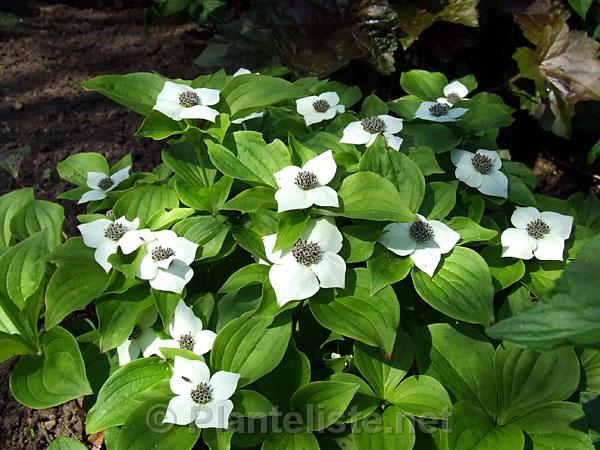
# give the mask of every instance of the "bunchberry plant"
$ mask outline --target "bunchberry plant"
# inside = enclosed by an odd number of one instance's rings
[[[59,164],[58,173],[75,187],[61,195],[63,200],[86,203],[75,235],[63,233],[64,212],[60,205],[34,199],[30,188],[0,196],[0,360],[18,356],[9,384],[15,397],[30,408],[45,408],[85,396],[86,433],[102,433],[108,450],[271,449],[492,449],[593,448],[583,404],[599,390],[600,354],[593,348],[575,352],[573,344],[598,344],[599,303],[588,302],[583,315],[576,306],[561,310],[560,302],[586,301],[597,291],[586,286],[598,271],[599,200],[576,195],[564,201],[532,193],[536,179],[525,165],[511,161],[509,150],[497,148],[498,129],[511,124],[513,110],[494,94],[480,92],[472,75],[450,82],[443,74],[414,70],[400,77],[407,95],[389,102],[338,82],[309,78],[287,81],[279,68],[265,68],[258,74],[243,70],[229,76],[223,71],[189,80],[170,80],[154,72],[100,76],[84,84],[143,116],[137,136],[163,141],[162,164],[145,172],[128,155],[110,167],[101,153],[77,153]]]

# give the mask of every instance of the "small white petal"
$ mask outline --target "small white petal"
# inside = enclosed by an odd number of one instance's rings
[[[217,335],[213,331],[209,330],[204,330],[197,333],[194,337],[195,342],[193,352],[198,355],[203,355],[211,350]]]
[[[179,102],[179,100],[168,99],[164,99],[158,100],[153,107],[153,109],[176,121],[181,120],[181,112],[185,109]]]
[[[379,135],[380,134],[370,134],[369,140],[365,144],[367,148],[374,144],[376,140]]]
[[[318,97],[318,98],[324,100],[329,104],[330,108],[332,108],[338,105],[340,101],[338,94],[332,91],[328,92],[321,93]]]
[[[326,185],[332,180],[336,173],[337,167],[331,150],[327,150],[309,161],[304,165],[303,170],[311,172],[316,176],[319,184]]]
[[[307,191],[306,192],[311,203],[317,205],[321,206],[338,207],[339,203],[337,192],[331,188],[327,186],[321,186],[314,188]]]
[[[98,185],[99,185],[100,181],[101,181],[109,176],[108,175],[103,173],[97,172],[88,172],[87,175],[87,181],[86,183],[88,187],[94,190],[100,189]]]
[[[345,279],[346,265],[344,259],[340,256],[334,253],[328,252],[323,253],[320,261],[316,264],[310,266],[314,273],[315,273],[319,280],[320,287],[325,288],[343,288],[345,285]]]
[[[306,125],[309,126],[313,124],[319,123],[325,120],[326,118],[324,113],[323,113],[315,111],[311,112],[308,112],[303,115]]]
[[[305,266],[295,263],[282,265],[276,264],[271,267],[269,273],[269,279],[275,291],[278,305],[282,306],[291,301],[296,300],[302,300],[310,297],[319,291],[319,283],[316,276],[312,270]]]
[[[311,206],[312,202],[308,195],[307,191],[295,186],[293,187],[288,187],[280,189],[275,193],[275,199],[278,205],[278,213],[293,210],[305,209]]]
[[[266,255],[270,262],[280,264],[295,263],[295,259],[291,253],[290,249],[280,250],[273,252],[274,247],[277,239],[277,234],[272,234],[262,238],[265,249]]]
[[[204,405],[200,405],[197,417],[195,421],[197,427],[201,429],[215,428],[220,429],[224,429],[228,427],[229,417],[233,409],[233,403],[229,400],[214,400]]]
[[[536,248],[538,244],[536,239],[529,236],[526,230],[515,228],[510,228],[502,232],[501,238],[502,248],[503,246],[502,255],[504,257],[513,257],[527,260],[533,258],[533,252]]]
[[[474,167],[470,161],[466,163],[462,163],[456,167],[455,172],[455,177],[469,186],[477,188],[482,185],[483,179],[483,175],[478,171]]]
[[[99,219],[92,222],[87,223],[78,225],[78,228],[82,236],[84,243],[87,247],[96,248],[106,241],[108,239],[105,235],[106,228],[113,222],[107,219]]]
[[[129,178],[129,173],[131,166],[128,166],[116,172],[110,177],[113,182],[113,184],[110,189],[111,190],[113,189],[122,182],[128,178]]]
[[[199,414],[200,406],[193,401],[190,396],[186,395],[178,396],[171,399],[168,405],[163,422],[164,423],[171,423],[179,425],[187,425],[195,421]]]
[[[171,322],[169,326],[169,333],[172,338],[179,340],[184,335],[190,334],[193,336],[199,333],[204,328],[201,319],[196,316],[191,308],[187,306],[183,300],[180,300],[177,305]]]
[[[470,164],[472,165],[472,159],[475,155],[474,153],[464,150],[456,149],[451,152],[451,159],[454,165],[456,166]]]
[[[239,374],[225,371],[218,371],[212,375],[209,383],[213,390],[213,397],[217,400],[227,400],[233,395],[237,387],[240,376]]]
[[[146,253],[140,262],[140,265],[137,267],[136,274],[137,277],[144,280],[150,280],[156,277],[158,270],[158,268],[155,263],[150,253]]]
[[[479,191],[486,195],[495,196],[505,198],[507,198],[508,194],[508,180],[505,174],[499,170],[495,170],[490,172],[489,174],[483,175],[482,184],[478,187]]]
[[[511,221],[513,225],[517,228],[525,230],[528,224],[531,222],[541,218],[540,212],[536,208],[532,207],[516,207],[516,208],[511,217]]]
[[[438,102],[427,102],[423,101],[425,102],[421,102],[415,113],[415,118],[419,118],[425,120],[430,120],[437,121],[440,119],[437,117],[432,115],[429,109]]]
[[[92,201],[102,200],[107,197],[106,193],[102,190],[98,189],[94,190],[91,190],[87,192],[84,193],[78,202],[78,204],[81,204],[86,203]]]
[[[444,87],[443,92],[446,97],[451,94],[454,94],[460,97],[461,99],[467,96],[468,92],[468,88],[459,81],[457,80],[451,82]]]
[[[189,396],[194,388],[197,386],[194,384],[190,381],[186,381],[190,378],[184,379],[182,376],[174,375],[170,378],[170,388],[173,393],[179,396]]]
[[[263,117],[264,116],[264,112],[262,111],[258,111],[237,119],[231,120],[231,123],[236,124],[240,124],[247,121],[257,118]]]
[[[142,353],[152,344],[157,337],[157,335],[152,328],[145,328],[147,329],[142,329],[140,335],[136,340],[139,346]]]
[[[403,129],[403,119],[398,118],[388,115],[380,115],[379,118],[382,119],[385,124],[385,133],[395,134],[399,132]]]
[[[188,378],[194,387],[201,383],[208,383],[210,376],[210,370],[205,362],[196,360],[190,360],[186,358],[178,356],[175,356],[173,371],[173,376]]]
[[[371,133],[365,131],[360,121],[356,121],[349,124],[344,128],[342,137],[340,143],[354,144],[358,145],[362,144],[366,144],[370,141],[372,137]]]
[[[384,229],[385,233],[379,238],[378,242],[394,253],[400,256],[406,256],[411,254],[415,251],[417,244],[415,240],[410,235],[409,231],[412,223],[393,223],[385,226]]]
[[[118,242],[108,239],[107,239],[97,248],[94,254],[95,259],[98,264],[107,272],[111,269],[112,265],[108,262],[108,258],[113,254],[117,253],[118,249]]]
[[[444,117],[450,117],[452,120],[456,120],[467,112],[469,110],[466,108],[451,108],[447,115]]]
[[[416,266],[431,277],[434,275],[436,269],[439,264],[441,257],[441,253],[439,249],[435,248],[417,248],[411,256],[411,258],[415,265]]]
[[[170,265],[168,269],[159,269],[156,275],[156,277],[150,280],[150,286],[157,290],[177,293],[181,294],[185,286],[193,277],[193,270],[187,265],[174,260]]]
[[[343,105],[337,105],[336,107],[337,113],[344,113],[345,111],[345,106]]]
[[[540,260],[563,260],[564,246],[564,239],[557,235],[549,234],[538,240],[537,247],[534,251],[535,257]]]
[[[431,220],[427,222],[432,228],[434,232],[433,239],[439,248],[439,251],[443,254],[450,252],[454,247],[460,239],[460,234],[443,223],[439,221],[435,220]]]
[[[119,239],[118,243],[120,247],[124,254],[131,254],[136,250],[142,245],[149,242],[153,239],[153,233],[147,229],[141,230],[134,230],[126,232],[121,239]]]
[[[180,349],[179,341],[172,339],[161,339],[157,337],[149,343],[147,345],[142,351],[144,358],[154,355],[164,358],[164,356],[159,349],[164,348],[169,348]]]
[[[564,240],[569,238],[572,230],[573,221],[573,217],[566,215],[561,214],[554,212],[541,212],[540,215],[541,220],[545,222],[550,228],[550,234],[555,234],[559,236]]]
[[[220,97],[220,91],[215,89],[203,88],[197,88],[192,90],[198,95],[200,101],[200,105],[205,105],[209,106],[219,103]]]
[[[245,68],[241,67],[233,74],[233,77],[237,77],[238,76],[247,74],[251,74],[251,71]]]
[[[140,355],[140,348],[138,342],[127,340],[117,347],[117,353],[120,367],[121,366],[125,365],[134,360]]]
[[[127,220],[126,216],[123,216],[115,220],[115,223],[117,223],[121,225],[127,230],[136,230],[139,228],[140,222],[139,218],[136,218],[132,221]]]
[[[296,109],[299,114],[304,116],[311,113],[316,112],[312,104],[320,98],[317,96],[309,96],[296,100]]]
[[[180,94],[184,92],[191,91],[192,87],[182,84],[166,80],[161,91],[157,96],[157,101],[165,99],[168,100],[178,100]]]
[[[451,107],[453,104],[447,98],[443,97],[440,97],[436,99],[437,103],[445,104]]]
[[[185,238],[181,237],[178,237],[169,244],[170,248],[175,251],[175,259],[180,261],[188,265],[193,263],[195,259],[197,250],[199,245]]]
[[[218,111],[208,106],[202,105],[196,105],[191,107],[183,109],[180,114],[180,118],[197,119],[202,119],[207,120],[211,122],[215,122],[216,116],[220,114]]]
[[[337,107],[333,107],[322,113],[325,120],[329,120],[333,118],[337,113]]]
[[[387,145],[393,149],[397,151],[399,151],[401,145],[403,141],[404,140],[400,137],[396,136],[386,133],[384,133],[384,136],[386,140]]]
[[[322,252],[330,252],[337,253],[341,250],[343,237],[332,218],[320,218],[315,220],[311,220],[307,225],[302,235],[302,239],[311,242],[317,242]]]
[[[280,188],[297,187],[295,180],[297,176],[302,170],[300,167],[295,166],[291,165],[292,166],[287,166],[282,169],[274,174],[274,179],[275,177],[277,183]]]

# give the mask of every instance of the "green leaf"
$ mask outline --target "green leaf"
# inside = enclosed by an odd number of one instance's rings
[[[310,217],[309,211],[299,210],[293,210],[284,212],[278,215],[279,221],[276,234],[278,235],[274,246],[273,251],[277,251],[286,248],[291,247],[299,238],[301,236]]]
[[[239,194],[224,204],[221,209],[226,210],[230,210],[244,212],[253,212],[260,208],[275,208],[277,204],[274,198],[275,191],[271,188],[259,186],[254,188],[246,189]]]
[[[253,418],[259,418],[275,414],[275,409],[272,403],[264,396],[256,391],[248,390],[238,390],[231,399],[234,405],[234,411],[241,416]]]
[[[49,251],[54,249],[62,240],[62,228],[64,220],[64,208],[58,204],[42,200],[33,200],[27,204],[14,215],[11,227],[12,232],[16,235],[18,239],[23,240],[41,231],[45,231],[47,248]]]
[[[46,245],[46,233],[39,232],[11,248],[0,256],[0,274],[2,274],[0,281],[0,295],[9,298],[16,304],[19,309],[24,309],[27,299],[37,291],[45,275],[47,250]]]
[[[188,208],[175,208],[170,210],[162,209],[155,212],[148,220],[147,226],[152,230],[161,230],[169,228],[180,221],[194,214],[194,209]]]
[[[89,91],[95,91],[122,105],[131,110],[143,115],[151,114],[152,108],[155,104],[157,95],[162,89],[165,80],[158,74],[140,72],[121,75],[101,75],[84,82],[83,87]]]
[[[379,347],[388,355],[392,353],[400,316],[400,310],[397,298],[392,288],[388,286],[374,295],[370,296],[371,279],[366,268],[356,268],[346,271],[346,285],[345,289],[321,290],[309,301],[310,309],[315,318],[322,326],[338,333],[358,340],[366,344]]]
[[[556,283],[556,287],[552,293],[544,296],[535,307],[500,322],[486,331],[493,339],[505,339],[523,345],[540,349],[547,349],[562,345],[577,344],[591,345],[600,341],[600,330],[597,325],[600,315],[600,294],[597,288],[597,275],[600,270],[600,237],[596,237],[578,256],[577,260],[568,265]]]
[[[492,239],[498,235],[498,231],[482,227],[471,219],[467,217],[455,216],[448,222],[448,226],[459,233],[461,237],[460,243],[464,244],[472,242],[487,241]]]
[[[493,317],[493,311],[492,304],[494,292],[491,276],[485,260],[473,250],[462,247],[455,247],[451,253],[444,257],[432,278],[417,268],[413,268],[411,275],[417,293],[434,308],[453,318],[472,323],[489,324]]]
[[[495,415],[497,398],[496,394],[494,364],[494,348],[482,335],[466,327],[456,329],[447,324],[438,323],[417,330],[415,334],[415,340],[417,363],[420,373],[434,377],[453,393],[456,398],[481,407],[491,416]]]
[[[442,419],[448,417],[452,406],[452,403],[448,394],[442,384],[434,378],[426,375],[416,375],[410,377],[405,380],[393,391],[388,395],[388,400],[396,406],[404,413],[415,417],[438,418]]]
[[[233,292],[252,284],[262,284],[268,276],[269,266],[262,264],[249,264],[251,265],[244,266],[231,275],[218,291],[218,293],[224,293]]]
[[[15,233],[11,230],[11,226],[13,219],[17,213],[21,209],[30,202],[34,200],[33,188],[22,188],[0,196],[0,224],[1,228],[0,233],[0,247],[7,247],[13,244]]]
[[[109,174],[109,167],[105,158],[102,154],[93,152],[82,152],[70,156],[57,164],[57,170],[61,178],[75,185],[85,187],[87,191],[90,189],[87,185],[87,176],[88,172],[97,172]]]
[[[352,435],[357,450],[391,449],[398,450],[411,450],[415,442],[415,433],[414,428],[409,418],[403,414],[401,410],[394,406],[389,406],[381,413],[376,413],[360,422],[357,422],[353,428]]]
[[[225,222],[226,218],[222,216],[195,216],[183,220],[178,223],[172,228],[178,235],[187,239],[199,245],[200,247],[197,252],[197,259],[206,259],[214,256],[218,254],[230,230],[231,226]]]
[[[166,166],[175,172],[178,177],[186,183],[196,187],[201,186],[205,186],[205,181],[202,169],[203,161],[203,156],[199,147],[195,146],[186,140],[174,144],[168,149],[163,150],[161,154],[162,159]]]
[[[368,384],[363,379],[356,375],[345,372],[338,372],[329,377],[328,381],[336,381],[354,384],[358,384],[359,388],[349,405],[344,415],[338,420],[345,423],[353,423],[362,419],[368,416],[376,410],[380,406],[380,402]],[[336,361],[339,360],[345,365],[345,361],[349,359],[341,358],[337,358]]]
[[[224,174],[233,178],[252,183],[266,184],[269,185],[269,183],[264,183],[261,178],[239,161],[235,155],[225,147],[210,141],[206,141],[208,149],[208,153],[211,160],[215,167]]]
[[[586,349],[582,351],[580,358],[584,372],[585,384],[585,390],[587,391],[600,392],[600,351],[592,349]]]
[[[169,327],[177,306],[181,299],[181,295],[171,292],[163,291],[159,291],[152,288],[151,293],[158,312],[161,318],[165,329]]]
[[[457,123],[458,126],[471,134],[479,133],[489,130],[493,130],[511,125],[514,120],[512,116],[514,109],[506,105],[501,97],[492,93],[482,92],[472,97],[465,106],[468,110],[460,119]]]
[[[509,182],[508,187],[508,198],[513,202],[519,205],[528,206],[537,206],[537,203],[533,194],[530,188],[526,185],[524,181],[517,177],[510,174],[506,174]]]
[[[109,283],[110,277],[96,262],[94,258],[94,250],[85,246],[81,238],[71,238],[67,242],[57,249],[56,255],[61,256],[56,262],[58,267],[49,280],[46,292],[46,304],[45,325],[46,329],[56,326],[71,312],[85,308],[90,302],[101,295]]]
[[[569,0],[570,5],[581,18],[585,20],[588,12],[594,1],[595,0]]]
[[[450,182],[433,182],[426,185],[425,195],[420,208],[420,213],[430,219],[441,219],[446,217],[455,206],[456,202],[456,193],[458,185],[458,181],[454,181]]]
[[[0,364],[15,356],[25,355],[33,352],[36,350],[17,334],[11,334],[0,331]]]
[[[400,257],[378,246],[373,257],[367,261],[367,267],[371,279],[370,294],[374,295],[382,289],[388,286],[403,280],[409,273],[413,265],[412,260],[408,257]]]
[[[358,172],[344,179],[338,191],[341,204],[339,214],[346,217],[379,221],[392,221],[401,222],[414,220],[414,214],[411,214],[403,198],[392,183],[379,175],[369,172]]]
[[[514,424],[520,427],[531,439],[534,449],[549,449],[556,448],[586,450],[593,450],[594,448],[587,430],[586,420],[581,406],[567,402],[554,402],[541,405],[515,420]]]
[[[169,398],[160,397],[150,399],[139,405],[129,416],[124,423],[118,438],[116,450],[146,450],[150,449],[157,450],[191,450],[197,442],[201,430],[193,424],[189,426],[175,426],[169,423],[162,422],[166,412]]]
[[[344,239],[343,246],[340,252],[340,256],[342,256],[347,263],[361,262],[370,258],[374,250],[376,241],[382,234],[382,230],[362,225],[348,225],[340,229]]]
[[[382,400],[389,400],[390,396],[403,379],[410,369],[413,362],[413,350],[412,341],[409,335],[399,332],[391,356],[387,357],[380,349],[365,345],[359,342],[355,342],[354,347],[354,360],[358,369],[368,382],[377,397]]]
[[[587,164],[593,164],[600,155],[600,139],[596,141],[596,142],[592,147],[589,152],[586,160]]]
[[[525,273],[525,265],[521,259],[513,258],[514,259],[502,258],[502,246],[491,246],[483,249],[480,254],[486,261],[491,275],[495,291],[497,292],[512,285],[521,279]]]
[[[147,223],[156,211],[160,209],[171,209],[179,207],[179,199],[175,191],[167,186],[163,186],[145,185],[134,189],[128,192],[117,200],[113,208],[114,213],[116,217],[126,216],[130,221],[139,218],[142,225]]]
[[[400,85],[404,91],[421,99],[427,101],[434,101],[443,96],[443,88],[448,84],[448,80],[444,74],[437,72],[430,72],[423,70],[410,70],[410,71],[402,73],[400,80]]]
[[[483,410],[476,406],[461,401],[455,404],[453,410],[449,427],[453,431],[448,433],[450,448],[457,450],[474,450],[505,449],[517,450],[523,449],[525,440],[523,434],[519,427],[511,423],[500,427],[496,426],[490,417]]]
[[[534,260],[528,262],[526,265],[526,272],[521,281],[536,297],[541,298],[550,294],[554,289],[556,282],[564,272],[565,264],[561,261],[544,261]]]
[[[273,174],[285,167],[291,165],[291,156],[285,144],[281,141],[277,139],[267,145],[264,140],[261,133],[252,131],[239,131],[233,133],[237,149],[239,161],[265,184],[274,188],[278,187]]]
[[[579,361],[572,348],[564,348],[541,353],[535,350],[525,349],[506,343],[496,349],[494,360],[496,376],[496,382],[498,386],[498,410],[496,416],[497,421],[503,424],[523,415],[530,409],[538,405],[554,401],[566,400],[576,389],[579,383],[580,375]]]
[[[381,115],[388,114],[388,108],[384,102],[380,98],[373,94],[371,94],[365,98],[362,104],[360,113],[361,117],[368,117],[377,116]]]
[[[376,143],[368,148],[360,160],[359,169],[362,171],[368,171],[376,173],[393,183],[396,188],[403,198],[404,202],[408,207],[410,211],[416,212],[418,209],[423,199],[425,190],[425,183],[424,178],[417,164],[413,162],[410,158],[402,153],[395,151],[386,149],[382,137]]]
[[[272,371],[281,361],[286,351],[291,333],[291,322],[288,314],[283,314],[274,318],[254,318],[250,316],[243,316],[230,322],[220,330],[214,343],[210,357],[212,370],[222,370],[237,373],[241,376],[238,387],[246,386]]]
[[[151,111],[144,120],[136,132],[135,131],[135,136],[149,138],[156,140],[161,140],[176,135],[183,134],[184,130],[188,127],[185,121],[176,121],[157,111]]]
[[[420,169],[423,175],[426,176],[444,173],[444,170],[439,166],[435,157],[434,151],[429,147],[422,146],[415,148],[410,148],[408,152],[408,156],[415,162]]]
[[[61,435],[56,438],[50,445],[46,450],[87,450],[88,448],[82,442],[67,436]]]
[[[92,390],[87,379],[83,359],[75,338],[68,332],[61,328],[56,328],[44,334],[42,338],[42,355],[26,356],[19,360],[11,373],[10,382],[10,390],[18,401],[30,408],[47,408],[56,406],[81,396],[91,394]]]
[[[317,381],[305,385],[299,388],[293,395],[291,399],[292,408],[300,413],[303,419],[303,422],[308,431],[316,431],[324,429],[336,422],[343,414],[355,395],[359,388],[358,384],[333,381]]]
[[[196,210],[209,212],[213,214],[217,214],[226,200],[232,185],[233,179],[227,176],[223,176],[216,182],[207,187],[200,187],[188,184],[178,179],[175,181],[174,186],[178,196],[185,205],[195,208]]]
[[[454,149],[461,141],[461,137],[447,126],[439,123],[413,123],[409,122],[404,124],[402,134],[405,139],[402,146],[406,148],[417,147],[428,147],[434,149],[435,153],[442,153]]]
[[[271,434],[266,438],[260,450],[318,450],[320,449],[318,441],[313,434],[305,431],[300,431],[298,432],[290,433],[282,432],[284,433]]]
[[[171,370],[168,364],[164,364],[157,358],[145,358],[133,361],[115,371],[104,384],[97,395],[96,402],[87,414],[86,421],[86,432],[91,433],[96,433],[113,426],[122,425],[131,413],[145,401],[151,398],[172,395],[169,385]]]
[[[202,439],[207,446],[208,446],[210,450],[230,450],[231,446],[231,440],[233,436],[233,432],[232,431],[216,429],[205,429],[202,435]]]

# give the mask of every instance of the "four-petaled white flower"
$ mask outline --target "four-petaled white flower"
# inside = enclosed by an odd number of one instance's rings
[[[469,110],[466,108],[453,108],[446,103],[423,101],[419,106],[415,114],[415,118],[419,118],[425,120],[439,122],[452,122],[457,121],[459,117],[465,114]]]
[[[122,366],[136,359],[141,353],[145,357],[150,355],[145,353],[152,343],[158,338],[152,327],[157,320],[157,311],[155,307],[151,307],[140,314],[132,331],[128,339],[117,347],[119,365]]]
[[[180,293],[193,276],[193,271],[189,266],[194,260],[198,245],[182,237],[170,230],[164,230],[153,233],[154,239],[145,245],[142,259],[137,269],[137,276],[142,279],[149,280],[151,287],[158,290]]]
[[[203,355],[211,350],[216,336],[214,332],[210,330],[203,330],[203,325],[201,319],[195,316],[191,308],[187,306],[183,300],[180,300],[177,306],[172,320],[169,326],[169,334],[173,339],[160,340],[156,340],[144,354],[144,357],[153,354],[163,357],[159,348],[176,348],[188,350],[197,355]]]
[[[240,375],[233,372],[219,371],[210,376],[210,371],[205,362],[195,361],[176,356],[174,362],[173,374],[170,380],[170,389],[176,396],[170,400],[163,422],[181,425],[187,425],[193,422],[201,429],[214,428],[227,429],[229,417],[233,409],[233,403],[229,399],[236,390]]]
[[[502,256],[529,259],[535,257],[540,260],[563,260],[563,256],[565,241],[570,236],[573,222],[573,217],[553,212],[540,212],[534,207],[517,207],[511,217],[511,222],[517,228],[510,228],[504,231],[501,236],[501,241],[503,249]]]
[[[204,88],[193,88],[184,84],[180,84],[169,81],[165,81],[164,85],[161,91],[158,95],[153,109],[160,112],[174,120],[178,121],[184,119],[203,119],[214,122],[216,117],[219,113],[208,106],[218,104],[220,95],[219,90]]]
[[[339,203],[336,191],[326,185],[332,180],[336,172],[336,164],[332,155],[332,151],[328,150],[307,162],[302,168],[295,166],[288,166],[274,174],[279,188],[275,195],[278,206],[278,212],[307,208],[313,205],[338,207]]]
[[[405,223],[392,223],[384,227],[385,234],[378,241],[389,250],[400,256],[410,256],[414,264],[421,270],[432,277],[441,259],[441,255],[450,252],[461,238],[459,234],[438,220],[428,220],[424,217],[417,214],[417,221]]]
[[[327,120],[332,119],[336,114],[345,112],[345,108],[344,105],[339,104],[340,100],[338,95],[334,92],[325,92],[317,96],[310,96],[296,100],[296,104],[297,112],[304,117],[307,126]]]
[[[343,135],[339,143],[355,144],[358,145],[365,144],[367,148],[374,143],[378,135],[383,135],[388,146],[398,151],[402,143],[403,139],[394,135],[403,129],[403,120],[389,115],[380,115],[367,118],[348,124],[343,131]]]
[[[111,255],[116,253],[120,247],[124,254],[129,254],[135,251],[144,243],[152,238],[152,234],[149,229],[138,230],[139,224],[139,219],[137,218],[130,222],[124,216],[114,221],[107,219],[100,219],[87,223],[79,225],[78,228],[82,236],[85,245],[96,250],[94,255],[97,262],[107,273],[112,266],[108,260]]]
[[[92,201],[101,200],[107,198],[107,192],[111,191],[117,187],[120,183],[128,178],[131,166],[128,166],[110,175],[99,172],[87,172],[87,186],[92,189],[84,193],[78,202],[80,204]]]
[[[342,236],[332,220],[328,218],[321,218],[309,222],[300,238],[292,247],[277,251],[273,251],[277,237],[275,234],[263,237],[266,254],[272,265],[269,272],[269,279],[277,297],[278,305],[282,306],[291,301],[306,299],[318,292],[319,288],[343,288],[345,284],[345,275],[346,265],[344,259],[337,254],[342,246]]]
[[[502,162],[497,152],[483,149],[479,149],[475,154],[467,151],[457,149],[452,152],[451,157],[452,161],[456,167],[455,176],[460,180],[469,186],[476,188],[484,194],[506,198],[508,195],[508,180],[505,174],[500,170],[502,166]]]
[[[444,96],[437,99],[438,103],[446,104],[451,107],[456,103],[462,100],[467,100],[466,97],[468,93],[468,88],[459,81],[455,80],[448,84],[443,88],[443,92]]]

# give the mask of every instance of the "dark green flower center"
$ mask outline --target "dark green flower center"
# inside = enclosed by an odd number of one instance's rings
[[[113,223],[109,224],[105,230],[104,235],[105,237],[114,241],[118,241],[125,233],[126,231],[123,225],[114,221]]]
[[[205,404],[211,401],[213,397],[212,390],[214,389],[207,383],[202,382],[194,388],[191,393],[191,397],[194,402],[201,405]]]
[[[382,133],[386,130],[386,125],[384,121],[379,117],[374,117],[364,118],[361,122],[363,129],[369,133],[374,134]]]
[[[191,107],[197,105],[199,102],[199,97],[197,93],[193,91],[185,91],[179,95],[179,102],[181,106],[187,107]]]
[[[438,117],[442,116],[447,115],[450,109],[451,108],[447,105],[442,103],[435,103],[434,105],[430,106],[429,111],[432,115]]]
[[[104,177],[106,178],[101,179],[98,184],[98,187],[103,190],[106,190],[113,186],[114,184],[113,180],[109,177]]]
[[[480,154],[475,154],[471,161],[472,164],[475,169],[482,174],[488,174],[492,168],[493,164],[492,159],[487,156]]]
[[[322,113],[326,112],[329,108],[330,106],[329,104],[326,100],[320,99],[314,101],[312,105],[316,112]]]
[[[160,246],[158,246],[152,250],[152,256],[153,260],[157,262],[160,261],[167,259],[170,257],[175,255],[175,251],[170,248],[166,247],[164,248]]]
[[[429,223],[420,220],[416,220],[418,221],[413,222],[409,229],[409,233],[412,239],[419,243],[424,243],[433,237],[434,231],[432,227]]]
[[[292,255],[294,256],[298,263],[308,266],[317,263],[321,260],[322,252],[319,246],[316,242],[308,242],[300,238],[292,247]]]
[[[296,176],[294,181],[297,186],[304,190],[308,190],[313,188],[317,186],[318,182],[317,176],[313,173],[309,171],[300,171]]]
[[[133,340],[138,339],[141,335],[142,330],[141,329],[138,325],[135,325],[129,337],[129,340]]]
[[[536,219],[528,224],[526,228],[528,235],[536,239],[542,238],[551,231],[549,225],[540,219]]]
[[[195,340],[191,333],[187,333],[189,334],[182,335],[179,340],[179,343],[180,349],[184,349],[188,350],[193,351],[193,349],[195,344]]]
[[[446,97],[447,101],[448,101],[453,104],[459,102],[462,98],[457,94],[453,92],[450,92]]]

